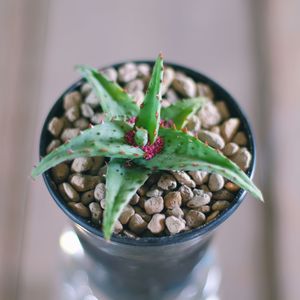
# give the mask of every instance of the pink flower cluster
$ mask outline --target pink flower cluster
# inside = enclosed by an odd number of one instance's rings
[[[132,117],[127,120],[127,122],[131,124],[135,124],[137,117],[135,116]]]
[[[147,160],[149,160],[153,158],[154,156],[162,151],[164,146],[164,142],[162,138],[161,137],[157,137],[156,141],[152,144],[151,144],[148,142],[145,146],[139,147],[145,152],[144,154],[144,158]],[[133,129],[125,134],[125,139],[127,143],[133,146],[138,147],[135,142],[134,140],[135,132]]]
[[[128,131],[125,135],[125,141],[130,145],[136,146],[134,139],[135,133],[135,131],[133,130]]]

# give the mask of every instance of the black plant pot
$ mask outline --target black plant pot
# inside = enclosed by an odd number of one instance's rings
[[[199,264],[206,253],[215,229],[222,223],[236,210],[243,200],[246,194],[244,190],[239,191],[229,208],[221,213],[217,218],[205,226],[172,236],[133,239],[114,235],[109,243],[104,240],[102,232],[81,217],[73,213],[59,194],[48,170],[42,175],[51,195],[56,203],[73,222],[74,228],[86,254],[92,259],[93,263],[89,270],[92,274],[94,267],[96,273],[96,265],[101,267],[106,273],[108,285],[101,286],[101,282],[97,283],[97,279],[94,280],[106,293],[110,299],[133,299],[157,300],[164,299],[173,299],[167,295],[179,293],[188,281],[195,266]],[[175,69],[185,73],[196,81],[208,84],[213,90],[217,99],[223,99],[227,104],[232,116],[239,118],[241,122],[241,129],[246,133],[248,140],[248,148],[252,155],[252,160],[247,173],[251,178],[254,172],[256,155],[254,138],[248,120],[236,101],[233,97],[214,81],[193,70],[176,64],[165,63]],[[47,129],[47,124],[52,117],[59,116],[63,113],[62,102],[64,95],[71,91],[78,90],[84,81],[79,80],[66,90],[53,106],[43,126],[40,142],[40,155],[44,156],[51,137]],[[153,65],[154,61],[139,61],[135,63],[147,63]],[[122,64],[115,64],[116,68]]]

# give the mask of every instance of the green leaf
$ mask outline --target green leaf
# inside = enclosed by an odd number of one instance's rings
[[[147,144],[148,140],[148,133],[145,129],[136,127],[135,130],[136,128],[136,130],[134,138],[136,145],[140,146],[141,147],[145,146]]]
[[[148,177],[149,170],[141,168],[136,166],[128,167],[125,166],[125,160],[119,159],[111,159],[108,166],[106,177],[106,190],[105,205],[103,225],[103,230],[105,239],[109,240],[113,232],[115,224],[124,208],[128,203],[136,192],[140,186],[142,186]]]
[[[184,99],[180,101],[180,100],[166,108],[162,108],[161,113],[161,119],[166,120],[172,120],[174,123],[177,129],[180,129],[186,125],[186,123],[187,119],[198,111],[204,104],[207,101],[205,97],[198,97],[196,98]]]
[[[136,123],[136,126],[146,129],[148,132],[151,145],[155,140],[157,136],[159,127],[160,120],[161,96],[161,89],[163,74],[163,60],[160,54],[154,65],[151,78],[145,98],[140,110]]]
[[[133,100],[118,84],[108,80],[105,76],[98,72],[96,69],[85,66],[79,65],[81,66],[76,66],[76,68],[92,87],[96,95],[99,99],[103,112],[106,113],[109,119],[116,118],[129,118],[137,115],[139,111],[139,107],[135,104]]]
[[[41,174],[52,167],[64,161],[73,159],[79,157],[85,157],[102,156],[134,159],[132,158],[142,157],[144,152],[141,149],[125,144],[124,137],[125,133],[133,128],[125,122],[117,121],[113,122],[106,122],[84,131],[78,136],[71,139],[68,143],[61,146],[56,149],[43,158],[33,170],[31,175],[34,178]]]
[[[158,154],[150,160],[138,159],[134,162],[145,167],[163,170],[179,170],[192,171],[203,170],[219,174],[223,176],[249,192],[255,197],[263,201],[263,197],[261,191],[255,186],[247,175],[234,163],[223,155],[199,140],[180,131],[166,128],[160,128],[159,135],[164,139],[164,148],[161,153]]]

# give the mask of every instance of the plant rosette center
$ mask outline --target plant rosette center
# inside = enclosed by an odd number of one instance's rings
[[[138,145],[137,144],[135,140],[135,138],[137,134],[138,131],[134,129],[129,131],[125,134],[125,142],[132,146],[137,147],[144,151],[144,156],[143,156],[146,160],[150,160],[151,159],[156,155],[162,151],[164,147],[164,141],[162,137],[158,136],[153,144],[150,144],[149,140],[144,146]]]

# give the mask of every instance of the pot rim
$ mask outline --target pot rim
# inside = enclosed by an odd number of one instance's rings
[[[181,243],[210,233],[226,220],[239,206],[245,198],[246,190],[240,189],[228,208],[223,211],[212,221],[199,227],[186,232],[182,232],[172,236],[133,238],[113,234],[111,238],[111,242],[136,246],[157,246]],[[172,63],[167,61],[164,64],[184,73],[191,77],[197,82],[202,82],[207,84],[211,87],[215,94],[222,94],[221,100],[225,101],[229,109],[235,112],[232,116],[237,116],[241,121],[241,125],[247,136],[248,142],[248,148],[252,155],[252,159],[249,168],[246,173],[251,178],[253,178],[256,164],[256,148],[254,135],[246,115],[237,102],[225,89],[216,82],[205,75],[195,70],[176,63]],[[50,194],[56,203],[70,219],[84,229],[100,238],[104,239],[102,231],[89,223],[83,218],[75,214],[67,205],[65,201],[59,194],[54,183],[51,178],[50,170],[42,174],[45,183]],[[47,129],[47,125],[52,117],[57,116],[62,109],[62,102],[64,95],[79,88],[85,80],[81,78],[64,91],[60,97],[55,102],[47,116],[42,129],[40,137],[39,153],[42,158],[46,153],[46,148],[49,142],[51,136]],[[150,60],[130,60],[107,66],[101,69],[112,67],[117,68],[126,63],[131,62],[139,64],[144,63],[153,66],[154,61]]]

